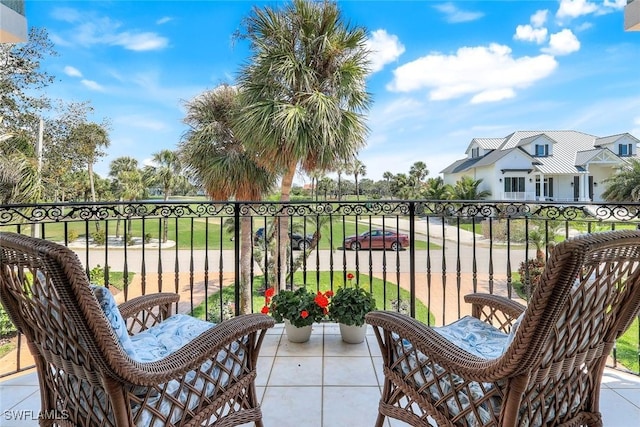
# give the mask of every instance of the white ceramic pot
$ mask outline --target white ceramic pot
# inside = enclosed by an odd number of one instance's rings
[[[309,341],[312,330],[312,325],[301,327],[297,327],[291,324],[287,318],[284,321],[287,338],[290,342],[297,343],[303,343]]]
[[[339,325],[342,338],[343,341],[347,343],[354,344],[362,343],[365,338],[367,325],[356,326],[348,325],[340,323]]]

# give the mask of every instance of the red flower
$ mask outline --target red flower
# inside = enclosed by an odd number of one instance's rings
[[[354,275],[352,273],[348,273],[347,276],[346,276],[348,280],[350,280],[354,279]]]
[[[272,287],[265,290],[265,294],[264,294],[266,298],[270,298],[274,296],[275,292],[275,289]]]
[[[309,312],[306,310],[302,310],[300,314],[300,316],[304,319],[305,319],[309,316]]]
[[[334,296],[334,292],[331,290],[329,290],[324,293],[324,295],[325,297],[330,298]]]
[[[326,308],[328,306],[329,302],[328,298],[319,291],[318,291],[316,296],[314,300],[318,306],[322,308]]]
[[[261,310],[261,313],[264,314],[268,314],[269,312],[269,308],[266,304]]]

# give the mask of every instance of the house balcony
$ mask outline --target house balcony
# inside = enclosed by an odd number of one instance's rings
[[[25,42],[27,39],[27,24],[24,7],[24,0],[0,0],[0,43],[16,43]]]
[[[626,31],[640,31],[640,0],[628,0],[624,10],[624,27]]]
[[[324,290],[345,284],[347,273],[353,273],[361,286],[377,292],[379,309],[401,310],[423,322],[436,326],[446,324],[471,313],[462,296],[475,291],[498,294],[526,303],[527,291],[520,284],[529,274],[528,269],[518,270],[523,261],[536,257],[536,249],[545,243],[534,239],[534,234],[556,242],[580,233],[637,227],[640,205],[574,203],[482,201],[406,201],[251,203],[185,202],[83,203],[0,206],[0,230],[31,234],[65,244],[77,253],[92,281],[106,284],[119,302],[158,291],[179,293],[182,299],[176,310],[215,321],[226,308],[239,313],[237,280],[240,276],[241,228],[249,224],[252,236],[262,227],[275,245],[279,233],[269,231],[285,218],[290,239],[286,258],[279,261],[269,257],[268,243],[256,238],[244,256],[252,257],[249,282],[254,293],[253,312],[259,312],[264,302],[259,291],[276,284],[264,273],[271,264],[288,273],[283,287],[302,284]],[[264,411],[265,425],[298,425],[303,418],[306,425],[325,426],[374,424],[381,383],[381,358],[372,334],[360,345],[342,344],[335,324],[317,324],[310,343],[290,345],[282,335],[282,324],[271,330],[260,356],[258,385]],[[611,355],[602,389],[602,400],[605,425],[627,426],[640,417],[640,378],[639,373],[640,335],[636,323]],[[39,402],[37,380],[25,341],[19,334],[9,342],[15,347],[0,359],[0,401],[4,411],[0,426],[37,425]],[[363,244],[359,251],[343,247],[344,238],[373,229],[396,231],[409,236],[409,245],[398,250],[368,248],[374,244]],[[322,224],[319,241],[302,244],[294,236],[313,238],[318,223]],[[10,425],[7,417],[25,417],[19,422]],[[32,424],[24,423],[25,418],[36,417]]]
[[[315,324],[309,343],[293,344],[287,341],[282,324],[278,324],[267,333],[258,362],[257,393],[261,402],[265,426],[291,427],[303,424],[309,427],[370,427],[375,424],[383,380],[382,359],[375,337],[370,329],[363,344],[346,344],[341,341],[338,324]],[[640,377],[607,367],[604,374],[600,397],[604,425],[620,427],[633,426],[640,416]],[[1,425],[5,427],[37,427],[40,404],[37,375],[31,372],[0,381],[0,399],[3,409]],[[385,426],[390,427],[408,426],[400,421],[388,420]]]

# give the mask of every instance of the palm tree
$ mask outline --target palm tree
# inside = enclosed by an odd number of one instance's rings
[[[451,190],[450,199],[453,200],[481,200],[490,196],[491,192],[487,190],[479,191],[477,187],[482,183],[482,179],[475,180],[468,176],[464,176],[458,180]]]
[[[425,163],[421,161],[418,161],[413,164],[410,169],[409,174],[415,190],[414,193],[417,197],[419,194],[422,186],[423,180],[429,175],[429,171]]]
[[[426,190],[422,194],[425,199],[432,200],[444,200],[448,198],[448,194],[450,187],[444,184],[444,181],[442,177],[437,177],[433,178],[429,178],[427,181]]]
[[[240,138],[245,141],[272,170],[283,174],[280,201],[289,202],[292,183],[299,164],[306,173],[316,169],[330,170],[338,164],[354,157],[360,147],[364,146],[367,131],[364,114],[370,105],[370,96],[365,89],[368,66],[365,28],[351,26],[344,21],[336,4],[332,2],[314,2],[306,0],[294,0],[279,10],[270,7],[254,8],[246,20],[244,38],[249,40],[252,53],[247,64],[241,71],[239,82],[243,99],[242,120],[238,129]],[[279,229],[281,245],[278,255],[282,261],[286,258],[288,218],[283,217]],[[279,277],[279,288],[284,287],[284,270]]]
[[[356,197],[359,201],[359,195],[358,176],[366,176],[366,166],[363,162],[358,159],[354,159],[353,163],[348,164],[348,172],[354,176],[355,183],[355,187]]]
[[[91,198],[92,202],[96,202],[93,167],[98,157],[105,155],[101,148],[107,148],[110,143],[107,133],[104,127],[95,123],[85,123],[78,124],[70,133],[69,138],[71,143],[86,162],[91,192]]]
[[[124,172],[132,172],[138,170],[138,161],[134,158],[126,156],[122,156],[111,161],[109,171],[109,176],[112,177],[112,189],[114,196],[118,198],[121,201],[125,200],[125,194],[124,181],[126,178]],[[120,237],[120,215],[116,222],[116,237]]]
[[[169,198],[171,192],[176,185],[179,179],[182,168],[177,153],[167,149],[165,149],[153,154],[153,160],[154,166],[148,166],[147,171],[150,175],[151,182],[157,182],[162,186],[164,199],[165,203]],[[163,231],[162,242],[166,242],[168,238],[168,218],[163,218]]]
[[[605,200],[610,201],[622,202],[629,201],[635,202],[640,201],[640,160],[632,158],[618,168],[616,173],[612,176],[604,181],[608,185],[602,195]]]
[[[196,182],[200,183],[211,198],[215,200],[227,200],[235,195],[236,200],[245,201],[260,200],[263,193],[270,190],[275,183],[276,175],[257,162],[258,157],[254,152],[248,151],[242,140],[237,137],[236,126],[242,120],[238,116],[240,108],[238,88],[227,85],[222,85],[215,89],[201,94],[186,104],[187,112],[184,122],[190,127],[179,144],[178,155],[186,171]],[[252,234],[251,216],[242,216],[240,227],[241,236],[240,259],[241,268],[240,287],[240,313],[247,313],[251,311],[252,296],[250,287]]]
[[[394,175],[393,173],[389,171],[386,171],[383,173],[383,177],[386,182],[386,187],[387,195],[390,195],[391,189],[391,180],[393,179]]]

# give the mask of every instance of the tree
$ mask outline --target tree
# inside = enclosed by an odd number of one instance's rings
[[[108,138],[108,134],[104,125],[100,125],[96,123],[85,122],[79,124],[71,130],[69,137],[69,144],[74,147],[81,159],[83,159],[87,167],[91,192],[91,201],[96,202],[93,166],[97,159],[105,154],[101,149],[108,147],[110,143]]]
[[[434,178],[429,178],[426,184],[426,188],[423,192],[423,198],[430,200],[446,200],[449,196],[450,187],[444,184],[444,181],[442,177],[436,177]]]
[[[640,159],[631,158],[622,165],[618,167],[616,173],[604,181],[607,187],[602,194],[603,198],[608,201],[623,202],[635,202],[640,201]]]
[[[409,172],[409,176],[414,187],[414,194],[417,198],[421,191],[424,179],[428,176],[429,172],[425,163],[420,161],[414,163],[411,167]]]
[[[490,196],[491,192],[487,190],[479,191],[477,187],[482,183],[483,179],[475,180],[468,176],[462,176],[450,190],[450,200],[481,200]]]
[[[228,85],[222,85],[212,91],[205,92],[186,104],[187,112],[184,122],[190,127],[179,144],[178,155],[187,173],[198,183],[203,186],[213,200],[226,200],[235,195],[236,200],[245,201],[260,200],[263,193],[268,191],[275,185],[276,175],[262,165],[258,163],[258,156],[253,152],[248,150],[243,141],[237,137],[236,127],[242,118],[238,117],[240,109],[238,89]],[[251,313],[252,298],[250,285],[251,269],[251,249],[253,242],[252,223],[250,215],[242,215],[240,229],[241,234],[240,259],[241,276],[240,280],[240,313]]]
[[[391,180],[392,180],[394,176],[392,172],[388,171],[386,171],[383,173],[383,177],[386,182],[386,195],[390,195],[391,191]]]
[[[121,201],[125,200],[125,196],[130,196],[132,192],[130,188],[125,188],[125,186],[131,187],[132,183],[126,183],[127,179],[133,178],[126,175],[125,172],[132,172],[138,170],[138,163],[137,159],[127,156],[122,156],[111,161],[109,171],[109,176],[112,177],[112,181],[111,185],[113,194]],[[120,237],[120,215],[116,222],[116,237]]]
[[[344,21],[336,4],[328,1],[320,2],[294,0],[279,10],[270,7],[254,8],[245,21],[243,37],[250,42],[251,56],[240,74],[239,83],[243,100],[242,119],[238,128],[240,137],[272,170],[283,174],[280,201],[289,202],[292,183],[299,164],[306,173],[317,169],[330,170],[340,163],[352,158],[365,143],[367,131],[364,115],[370,104],[370,96],[365,89],[368,66],[365,28],[351,26]],[[286,258],[288,218],[283,217],[279,229],[281,245],[278,255],[282,261]],[[278,280],[279,288],[284,287],[284,270]]]
[[[41,112],[49,108],[50,102],[46,95],[45,88],[54,81],[54,77],[46,72],[40,69],[41,62],[47,57],[57,55],[45,29],[30,27],[27,43],[17,43],[19,44],[0,43],[0,95],[0,115],[3,119],[0,126],[10,131],[15,131],[19,129],[26,130],[34,141],[37,134],[39,117]]]
[[[354,176],[355,184],[355,191],[357,200],[359,200],[359,195],[360,193],[358,183],[358,176],[366,176],[366,165],[358,159],[354,159],[353,162],[348,164],[348,172]]]
[[[5,204],[35,202],[40,196],[42,187],[38,177],[38,169],[33,146],[29,142],[28,137],[23,131],[18,134],[6,133],[0,133],[0,203]]]
[[[163,190],[163,195],[165,203],[169,198],[171,192],[177,184],[181,177],[182,166],[176,152],[165,149],[153,154],[153,160],[154,166],[148,166],[147,171],[150,175],[151,182],[160,184]],[[164,218],[163,223],[163,231],[162,242],[166,242],[168,238],[168,218]]]

